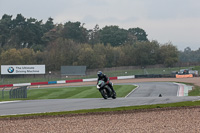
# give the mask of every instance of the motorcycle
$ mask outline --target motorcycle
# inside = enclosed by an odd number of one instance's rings
[[[110,98],[111,97],[114,99],[116,99],[116,93],[117,92],[113,91],[112,90],[107,83],[106,84],[103,80],[99,80],[97,84],[97,88],[100,92],[103,98],[106,99]]]

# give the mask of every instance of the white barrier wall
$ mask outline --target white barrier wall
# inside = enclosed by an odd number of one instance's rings
[[[135,75],[130,75],[132,76],[120,76],[116,78],[118,79],[130,79],[135,78]]]

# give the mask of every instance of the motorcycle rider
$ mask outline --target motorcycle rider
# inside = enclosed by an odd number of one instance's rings
[[[111,89],[114,93],[115,92],[113,88],[112,83],[111,83],[109,78],[104,74],[103,75],[102,71],[98,71],[97,73],[98,77],[97,83],[98,85],[99,80],[103,80]]]

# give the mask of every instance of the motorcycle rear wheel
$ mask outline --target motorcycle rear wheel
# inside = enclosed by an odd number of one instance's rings
[[[116,92],[113,92],[113,94],[112,98],[115,99],[116,99]]]

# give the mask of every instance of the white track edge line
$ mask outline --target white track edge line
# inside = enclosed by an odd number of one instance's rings
[[[130,93],[125,96],[126,99],[131,93],[132,93],[139,88],[139,85],[133,84],[132,85],[138,86],[130,92]]]

